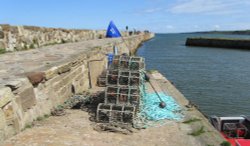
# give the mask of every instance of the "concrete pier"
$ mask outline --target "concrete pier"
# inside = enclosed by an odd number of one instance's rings
[[[218,38],[187,38],[186,42],[186,46],[193,46],[210,47],[227,48],[243,49],[250,50],[250,40],[248,39],[236,39]]]

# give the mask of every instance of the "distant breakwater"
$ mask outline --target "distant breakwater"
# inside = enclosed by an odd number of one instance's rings
[[[193,46],[210,47],[228,48],[230,48],[245,49],[250,50],[250,39],[241,39],[217,38],[187,38],[186,42],[186,46]]]
[[[72,43],[82,41],[102,39],[106,38],[106,30],[98,30],[76,29],[53,28],[44,27],[30,26],[14,26],[7,24],[0,24],[0,54],[2,54],[6,52],[10,52],[26,50],[40,48],[44,46],[53,45],[57,44]],[[154,34],[147,31],[142,32],[140,31],[129,32],[127,31],[121,31],[121,33],[123,37],[127,37],[140,34],[144,36],[144,40],[147,40],[147,38],[151,38]]]

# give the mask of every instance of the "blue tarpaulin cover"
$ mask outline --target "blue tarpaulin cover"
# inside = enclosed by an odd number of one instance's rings
[[[107,31],[106,36],[108,38],[112,38],[121,37],[121,34],[115,25],[113,21],[110,21]]]

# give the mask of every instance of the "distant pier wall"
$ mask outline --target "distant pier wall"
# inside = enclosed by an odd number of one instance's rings
[[[92,30],[74,29],[52,28],[41,27],[31,26],[13,26],[6,24],[1,24],[0,27],[0,49],[4,49],[7,51],[12,51],[10,52],[16,51],[32,49],[37,48],[44,46],[56,44],[58,44],[70,42],[75,42],[87,40],[91,40],[95,39],[104,38],[105,36],[106,31],[104,30]]]
[[[78,29],[74,29],[52,28],[43,27],[31,26],[14,26],[6,24],[0,24],[0,54],[4,52],[9,52],[25,50],[33,49],[38,48],[45,46],[57,44],[62,44],[71,42],[76,42],[90,40],[102,39],[105,38],[106,32],[106,30],[98,30]],[[124,32],[121,32],[123,37],[131,36],[136,34],[143,33],[145,32],[134,32],[130,33],[126,31],[122,31]]]
[[[250,40],[246,39],[233,39],[215,38],[187,38],[186,42],[186,46],[193,46],[210,47],[227,48],[245,49],[249,49],[250,51]]]

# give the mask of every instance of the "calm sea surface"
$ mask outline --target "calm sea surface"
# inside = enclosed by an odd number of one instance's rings
[[[250,38],[250,36],[242,35],[224,35],[192,34],[157,34],[155,38],[147,42],[138,50],[137,55],[141,56],[146,58],[146,63],[147,69],[157,69],[170,80],[175,83],[175,85],[189,100],[198,105],[202,112],[207,115],[250,115],[250,51],[233,49],[210,48],[202,47],[185,47],[185,41],[187,37],[197,37],[202,36],[213,37]]]

